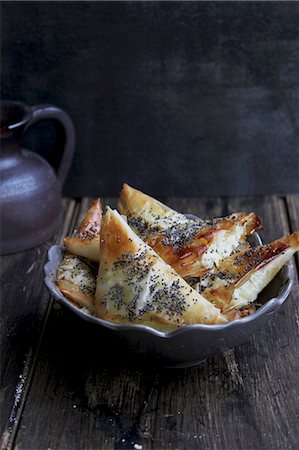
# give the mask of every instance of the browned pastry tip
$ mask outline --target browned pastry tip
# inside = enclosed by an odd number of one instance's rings
[[[87,258],[93,261],[99,261],[99,236],[101,227],[102,213],[102,208],[100,199],[98,198],[91,203],[91,206],[81,222],[75,234],[75,236],[71,237],[66,237],[64,240],[64,244],[67,250],[76,255]]]
[[[87,213],[84,217],[79,226],[76,232],[75,236],[80,238],[84,240],[99,234],[100,229],[101,225],[102,213],[102,208],[101,201],[98,197],[97,199],[93,200],[89,209]]]

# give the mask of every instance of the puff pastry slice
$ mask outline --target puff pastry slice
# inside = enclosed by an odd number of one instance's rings
[[[118,207],[121,213],[127,216],[129,224],[137,234],[185,279],[200,276],[206,271],[219,263],[242,245],[246,245],[246,238],[256,230],[260,228],[260,219],[253,213],[236,213],[226,217],[209,220],[189,220],[183,215],[173,210],[147,195],[125,184],[122,190]]]
[[[96,312],[99,317],[111,321],[121,323],[144,323],[162,329],[172,328],[186,324],[197,323],[213,324],[226,322],[218,308],[204,298],[193,289],[143,241],[138,237],[117,211],[108,208],[103,218],[101,231],[100,260],[96,292]]]
[[[80,224],[78,228],[74,237],[68,237],[64,239],[64,244],[67,250],[72,253],[79,256],[95,261],[99,260],[99,243],[100,238],[99,237],[101,224],[102,214],[102,209],[100,199],[98,199],[93,201],[90,208]]]
[[[92,315],[94,312],[94,302],[96,286],[96,281],[97,269],[92,266],[75,255],[66,253],[63,259],[57,268],[56,277],[56,284],[65,297],[69,299],[73,303],[78,306],[87,308]]]
[[[221,265],[221,270],[215,269],[208,272],[199,279],[198,283],[194,286],[203,296],[211,301],[224,311],[228,311],[245,307],[255,301],[259,293],[266,287],[279,271],[286,262],[292,257],[295,252],[299,250],[299,232],[294,232],[293,234],[285,236],[269,244],[264,245],[245,251],[237,253],[224,260]]]

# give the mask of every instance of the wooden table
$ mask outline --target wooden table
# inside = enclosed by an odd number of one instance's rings
[[[121,358],[115,358],[108,339],[100,339],[89,325],[54,303],[43,282],[43,268],[49,247],[71,231],[88,204],[87,198],[81,201],[65,199],[63,207],[63,222],[59,232],[52,241],[32,250],[1,258],[2,291],[1,300],[1,412],[2,448],[29,449],[142,449],[244,449],[298,449],[298,285],[295,286],[288,300],[265,327],[243,345],[211,358],[198,367],[186,369],[160,369],[153,367],[142,367],[125,355]],[[255,211],[264,219],[263,240],[268,241],[299,228],[299,195],[286,197],[232,198],[167,198],[162,199],[175,209],[205,217],[221,216],[238,210]],[[105,203],[116,206],[116,199],[104,199]],[[298,271],[298,258],[293,263]]]

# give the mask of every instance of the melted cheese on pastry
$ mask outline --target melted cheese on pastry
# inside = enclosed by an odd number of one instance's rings
[[[92,315],[94,312],[94,301],[96,286],[96,274],[97,270],[91,265],[83,261],[75,255],[69,254],[65,254],[63,259],[57,268],[56,277],[56,283],[63,295],[78,306],[87,308]]]
[[[102,211],[101,204],[99,198],[98,200],[93,201],[91,206],[87,213],[80,224],[76,233],[74,237],[68,237],[64,239],[64,244],[67,250],[72,253],[85,258],[95,261],[99,261],[99,244],[100,246],[99,237],[100,229],[101,225]]]
[[[108,208],[102,222],[100,252],[100,261],[96,292],[96,312],[100,318],[120,323],[136,323],[151,324],[156,327],[167,329],[187,324],[196,323],[212,324],[226,322],[220,310],[204,298],[193,289],[143,241],[139,238],[118,213]]]
[[[253,213],[236,213],[226,217],[209,220],[189,220],[184,216],[145,194],[124,184],[120,197],[119,206],[121,213],[127,215],[129,224],[137,234],[185,279],[198,276],[219,263],[239,247],[246,239],[251,234],[260,227],[260,219]]]
[[[252,272],[247,281],[244,282],[238,287],[233,291],[231,301],[228,307],[228,309],[236,308],[237,309],[241,308],[255,301],[258,295],[272,280],[287,261],[291,258],[294,253],[293,249],[289,249],[278,256],[272,261],[267,264],[263,267]]]
[[[269,244],[260,246],[252,249],[239,252],[222,261],[221,269],[214,268],[198,279],[194,287],[204,296],[215,304],[224,311],[228,311],[232,309],[239,309],[255,301],[259,293],[266,287],[279,271],[282,267],[293,255],[299,248],[299,232],[295,232]]]

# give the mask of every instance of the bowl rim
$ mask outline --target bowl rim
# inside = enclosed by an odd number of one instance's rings
[[[131,332],[132,331],[144,332],[160,338],[167,339],[172,338],[192,330],[200,330],[211,333],[219,332],[237,327],[241,327],[251,322],[255,321],[262,316],[271,314],[282,305],[289,295],[294,283],[294,269],[290,262],[285,265],[287,272],[287,281],[282,284],[277,296],[269,299],[257,311],[250,315],[242,318],[236,319],[228,323],[211,325],[207,324],[195,324],[185,325],[169,331],[160,331],[147,325],[139,324],[121,324],[110,322],[92,315],[83,309],[76,306],[69,301],[60,291],[56,285],[54,279],[56,269],[62,258],[65,248],[63,245],[55,244],[50,247],[48,251],[48,260],[44,267],[44,282],[57,302],[62,304],[72,311],[78,316],[85,320],[115,331]],[[258,233],[256,232],[253,234],[258,244],[263,243]]]

